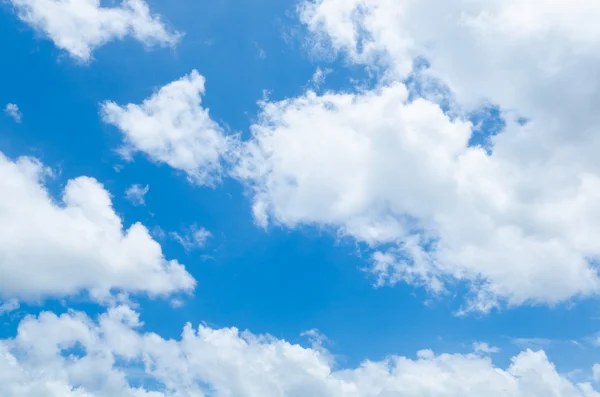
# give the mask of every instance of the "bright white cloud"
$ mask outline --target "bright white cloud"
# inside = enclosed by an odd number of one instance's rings
[[[149,189],[149,185],[143,186],[135,184],[126,189],[125,194],[126,199],[130,201],[134,206],[145,205],[145,201],[144,196],[148,193]]]
[[[489,358],[476,355],[443,354],[437,355],[430,351],[420,351],[416,359],[392,356],[381,362],[365,362],[353,369],[336,369],[330,354],[321,349],[304,348],[269,336],[257,336],[232,328],[216,329],[186,325],[180,340],[166,340],[155,334],[141,332],[139,315],[124,305],[110,310],[95,322],[82,313],[72,312],[59,316],[49,312],[23,320],[14,339],[0,341],[0,395],[8,397],[37,397],[41,395],[53,397],[110,397],[115,396],[134,397],[223,397],[227,396],[296,397],[424,397],[429,396],[460,397],[548,397],[599,397],[590,384],[575,384],[559,374],[543,352],[525,351],[512,358],[510,366],[506,369],[495,367]]]
[[[207,229],[198,226],[194,224],[185,230],[186,231],[182,234],[175,232],[171,232],[170,236],[178,242],[187,251],[204,248],[212,235]]]
[[[227,156],[233,146],[235,139],[226,135],[222,128],[210,117],[208,109],[202,108],[201,97],[205,92],[205,79],[195,70],[188,75],[163,87],[140,105],[134,104],[120,106],[112,102],[103,103],[102,110],[104,121],[117,127],[124,135],[125,145],[121,152],[126,159],[139,150],[158,163],[165,163],[178,170],[184,171],[192,182],[205,185],[213,184],[221,175],[223,158]]]
[[[600,32],[590,20],[600,13],[600,2],[547,0],[542,7],[536,1],[408,0],[308,0],[299,7],[300,16],[313,35],[316,50],[343,53],[349,60],[381,72],[378,87],[355,94],[312,94],[265,105],[235,174],[254,187],[254,212],[257,222],[264,226],[270,221],[289,227],[305,224],[327,225],[374,247],[372,270],[379,285],[407,282],[424,285],[435,293],[443,292],[451,279],[470,284],[472,295],[463,311],[487,311],[504,301],[511,305],[542,303],[553,305],[576,297],[598,295],[600,285],[595,263],[600,257],[600,172],[599,149],[600,115],[590,103],[596,103],[600,90],[598,45]],[[475,128],[461,116],[488,100],[502,107],[506,130],[491,138],[492,154],[468,144]],[[422,94],[432,100],[410,99],[403,80],[411,74],[416,57],[425,57],[432,67],[415,78],[426,84]],[[431,95],[430,86],[448,85],[456,117],[446,116]],[[519,121],[520,116],[530,120],[524,126]]]
[[[391,79],[404,79],[411,71],[415,57],[425,57],[430,65],[427,74],[436,78],[449,87],[458,104],[469,109],[484,101],[491,101],[507,112],[506,117],[524,116],[533,122],[526,132],[515,132],[497,137],[494,152],[509,156],[515,166],[528,168],[534,165],[541,167],[556,157],[568,163],[567,152],[589,172],[598,170],[594,145],[598,145],[594,132],[600,124],[600,118],[592,105],[600,94],[600,79],[596,72],[600,59],[596,50],[600,40],[600,30],[593,21],[600,13],[600,3],[583,0],[572,1],[568,0],[484,0],[349,0],[319,0],[305,2],[300,9],[301,17],[320,42],[328,43],[331,49],[346,54],[350,60],[382,71]]]
[[[495,150],[511,157],[516,166],[528,166],[522,162],[539,162],[542,166],[554,156],[568,161],[563,153],[554,154],[554,149],[564,143],[568,147],[559,149],[571,153],[590,171],[597,171],[594,150],[588,146],[595,143],[594,132],[600,123],[600,119],[592,104],[600,94],[600,79],[596,72],[600,59],[596,49],[600,41],[600,29],[594,21],[600,14],[600,3],[583,0],[448,0],[348,0],[317,0],[304,2],[299,9],[301,18],[319,41],[327,43],[332,50],[344,53],[351,61],[382,70],[392,79],[404,79],[411,71],[415,57],[425,57],[431,65],[427,73],[448,85],[459,104],[469,109],[482,101],[491,101],[507,112],[507,117],[524,116],[533,122],[527,132],[504,134],[496,139]]]
[[[15,120],[15,122],[20,123],[22,119],[22,114],[18,106],[17,105],[12,103],[8,103],[4,108],[4,112]]]
[[[112,291],[131,293],[146,293],[152,295],[167,295],[177,292],[191,292],[195,285],[195,281],[182,265],[174,260],[166,260],[158,243],[152,239],[147,229],[138,222],[125,231],[121,220],[114,211],[109,194],[100,183],[88,176],[69,180],[59,200],[53,200],[43,183],[50,171],[35,159],[22,157],[13,162],[0,154],[0,191],[5,192],[0,199],[0,299],[38,300],[47,297],[61,297],[87,291],[96,299],[106,299]]]
[[[395,242],[396,247],[374,253],[372,269],[380,285],[403,281],[425,285],[434,292],[443,292],[445,280],[456,279],[470,282],[474,296],[466,309],[489,310],[501,298],[513,306],[529,302],[556,304],[575,296],[597,294],[600,284],[596,269],[587,259],[600,255],[599,200],[600,178],[570,157],[549,159],[543,164],[532,163],[526,169],[515,165],[508,154],[497,152],[490,156],[481,148],[467,146],[473,129],[470,123],[447,117],[437,104],[421,99],[409,102],[407,88],[399,82],[358,94],[327,94],[318,96],[310,92],[301,98],[265,104],[259,123],[253,126],[253,140],[248,143],[235,173],[253,186],[255,193],[254,211],[257,221],[264,225],[268,219],[288,227],[304,224],[324,224],[338,228],[340,232],[377,247]],[[527,134],[531,127],[526,126],[501,135]]]
[[[158,16],[151,14],[147,3],[143,0],[124,0],[116,7],[102,7],[100,0],[10,0],[17,10],[19,18],[47,36],[54,42],[56,46],[68,52],[72,57],[82,61],[89,61],[94,50],[110,41],[130,36],[148,46],[152,45],[173,46],[178,40],[181,34],[169,31]]]

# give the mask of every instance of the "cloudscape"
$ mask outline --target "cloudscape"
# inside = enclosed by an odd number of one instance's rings
[[[0,232],[0,397],[600,397],[600,113],[596,105],[600,96],[600,2],[585,0],[229,0],[214,2],[199,0],[8,0],[0,3]]]

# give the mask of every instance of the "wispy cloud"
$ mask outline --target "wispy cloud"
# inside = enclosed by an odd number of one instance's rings
[[[259,59],[263,60],[267,58],[267,54],[265,50],[256,42],[253,42],[255,48],[257,52]]]
[[[5,113],[14,119],[17,123],[21,123],[22,119],[22,114],[17,104],[11,103],[9,103],[5,106],[4,111]]]
[[[511,340],[512,343],[524,349],[526,348],[541,349],[546,348],[554,342],[553,340],[544,338],[516,338]]]
[[[149,185],[143,186],[138,184],[134,184],[127,189],[125,193],[125,197],[135,206],[145,205],[145,201],[144,196],[148,193],[149,189]]]
[[[475,353],[482,354],[490,354],[499,352],[501,349],[497,347],[493,346],[490,346],[488,343],[484,342],[474,342],[473,345],[473,350]]]
[[[188,252],[196,249],[200,249],[205,247],[208,240],[213,236],[206,228],[196,226],[195,224],[190,227],[182,234],[175,232],[171,232],[170,236],[180,244]]]
[[[12,299],[2,303],[0,306],[0,316],[9,313],[18,309],[19,309],[20,305],[17,299]]]
[[[332,71],[332,69],[327,68],[322,70],[319,66],[313,75],[312,80],[313,84],[318,87],[318,86],[322,85],[325,81],[328,74],[329,75]]]

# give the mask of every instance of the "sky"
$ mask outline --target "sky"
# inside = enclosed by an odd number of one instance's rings
[[[597,102],[599,95],[600,4],[585,0],[320,0],[190,1],[8,0],[0,3],[0,242],[0,396],[109,397],[476,397],[600,397],[599,331],[600,173]]]

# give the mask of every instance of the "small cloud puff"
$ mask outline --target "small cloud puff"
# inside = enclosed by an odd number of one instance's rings
[[[473,351],[478,354],[487,354],[498,353],[500,350],[500,348],[492,346],[485,342],[474,342],[473,345]]]
[[[197,249],[201,249],[205,247],[207,243],[208,239],[212,237],[212,234],[207,230],[194,224],[186,230],[183,235],[176,232],[171,232],[170,236],[180,244],[187,252]]]
[[[12,103],[8,103],[4,108],[4,112],[9,116],[13,118],[17,123],[21,123],[22,118],[22,114],[19,108],[16,104]]]
[[[126,199],[130,201],[132,205],[136,206],[145,205],[144,197],[148,193],[149,189],[149,185],[143,186],[138,184],[134,184],[127,189],[125,193]]]
[[[11,299],[7,301],[0,304],[0,316],[7,314],[19,309],[20,308],[20,304],[18,300],[16,299]]]

